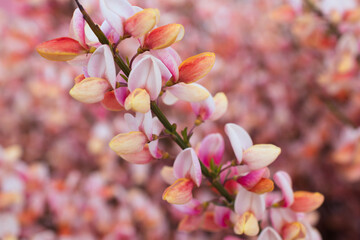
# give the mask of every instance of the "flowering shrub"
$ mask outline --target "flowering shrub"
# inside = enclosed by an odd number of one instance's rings
[[[116,135],[109,143],[110,148],[123,159],[134,164],[148,164],[158,159],[166,159],[171,155],[159,145],[162,139],[171,139],[182,149],[175,158],[172,167],[166,166],[161,171],[162,177],[170,186],[163,191],[163,199],[176,206],[177,210],[185,214],[179,225],[180,231],[193,231],[199,229],[207,231],[219,231],[224,228],[233,228],[233,232],[239,235],[254,236],[259,235],[258,239],[321,239],[319,233],[314,229],[306,218],[306,213],[316,210],[325,199],[321,194],[301,191],[293,192],[291,178],[286,172],[280,171],[271,176],[268,166],[275,161],[281,151],[279,147],[271,144],[254,144],[246,131],[241,127],[233,123],[226,123],[225,131],[235,155],[235,160],[223,160],[225,145],[222,135],[218,133],[209,134],[200,142],[199,147],[193,147],[190,143],[195,127],[206,121],[219,119],[226,111],[228,104],[225,94],[220,92],[213,97],[206,88],[195,82],[207,75],[215,63],[215,53],[206,52],[190,57],[182,61],[179,55],[171,46],[184,37],[184,27],[180,24],[170,24],[157,27],[160,15],[157,9],[142,9],[125,1],[101,0],[100,7],[104,20],[101,26],[97,25],[82,6],[77,2],[79,8],[74,11],[70,26],[70,37],[57,38],[43,43],[37,46],[38,53],[46,59],[56,61],[66,61],[83,66],[83,73],[75,78],[75,83],[69,94],[75,99],[84,103],[100,103],[110,111],[131,111],[135,114],[125,113],[123,118],[127,124],[127,132]],[[191,107],[197,118],[193,127],[189,126],[179,130],[177,125],[171,123],[161,109],[160,101],[170,106],[179,101],[191,102]],[[138,48],[132,56],[122,55],[117,48],[120,44],[124,45],[129,38],[138,43]],[[200,188],[208,188],[212,196],[209,200],[201,201],[192,195]],[[282,193],[273,192],[275,183]]]

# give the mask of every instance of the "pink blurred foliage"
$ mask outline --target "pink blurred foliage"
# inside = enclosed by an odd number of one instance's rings
[[[202,83],[212,93],[225,92],[229,100],[228,112],[217,122],[208,121],[197,127],[191,142],[198,143],[208,134],[218,132],[224,133],[223,127],[226,122],[234,122],[247,129],[255,143],[270,142],[282,147],[282,153],[272,169],[285,169],[292,176],[294,188],[322,192],[327,200],[319,211],[320,219],[318,225],[324,239],[355,239],[360,235],[357,221],[360,217],[359,195],[360,165],[358,146],[360,117],[359,79],[359,3],[354,1],[339,7],[328,1],[318,1],[327,18],[336,23],[341,35],[329,33],[327,22],[307,8],[281,1],[254,0],[250,1],[159,0],[150,2],[130,1],[135,5],[160,9],[162,16],[159,25],[178,22],[185,26],[185,38],[174,46],[183,59],[203,51],[216,51],[216,62],[212,71]],[[0,34],[2,41],[0,48],[0,159],[1,169],[0,216],[8,225],[9,232],[0,231],[1,238],[12,234],[27,239],[132,239],[220,239],[228,232],[209,234],[199,231],[191,234],[178,232],[176,223],[184,217],[184,211],[167,206],[161,199],[161,190],[166,187],[159,175],[162,165],[170,165],[170,159],[150,165],[130,165],[119,160],[106,144],[117,132],[127,132],[122,115],[106,111],[100,104],[90,105],[80,104],[69,97],[68,92],[80,68],[61,63],[48,62],[33,52],[36,45],[46,40],[67,34],[69,22],[75,7],[71,1],[61,0],[0,1]],[[170,119],[181,127],[191,126],[196,119],[188,102],[178,102],[175,108],[167,108]],[[100,19],[97,1],[82,1],[88,12],[96,19]],[[135,42],[133,50],[120,44],[119,48],[124,56],[131,56],[135,51]],[[224,159],[235,158],[226,139]],[[166,142],[162,142],[169,150],[170,156],[175,156],[179,149]],[[201,199],[209,199],[209,193],[200,188],[196,195]],[[318,216],[315,212],[309,221],[316,224]],[[356,126],[349,126],[348,119]]]

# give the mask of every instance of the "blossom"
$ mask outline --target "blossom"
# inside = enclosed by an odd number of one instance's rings
[[[165,190],[163,194],[163,199],[170,203],[177,204],[184,204],[188,202],[192,199],[192,191],[195,186],[199,187],[201,183],[202,178],[202,174],[201,169],[198,158],[195,152],[192,148],[188,148],[181,151],[176,158],[173,167],[174,171],[174,175],[177,179],[174,183]]]
[[[244,129],[237,125],[232,123],[225,124],[225,131],[229,138],[237,160],[239,164],[243,162],[248,166],[250,170],[256,170],[267,166],[273,162],[277,158],[281,151],[280,147],[270,144],[261,144],[253,145],[251,138],[248,134]]]

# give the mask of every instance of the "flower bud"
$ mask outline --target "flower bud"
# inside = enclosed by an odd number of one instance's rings
[[[141,37],[147,33],[158,23],[160,14],[158,9],[154,9],[150,8],[149,9],[145,9],[135,14],[131,17],[126,20],[124,28],[125,32],[125,34],[131,35],[132,37],[137,38]]]
[[[204,100],[210,96],[210,92],[200,85],[195,83],[191,84],[179,83],[167,88],[167,92],[168,91],[173,95],[179,99],[182,100],[190,102],[198,102]]]
[[[205,52],[191,57],[185,60],[180,64],[179,69],[179,79],[178,81],[187,83],[191,83],[197,81],[202,78],[209,73],[215,62],[215,54],[210,52]]]
[[[263,178],[252,188],[247,190],[249,190],[249,191],[257,194],[261,194],[273,191],[274,187],[274,185],[273,181],[267,178]]]
[[[296,191],[298,192],[294,192],[294,202],[290,207],[293,211],[298,212],[310,212],[315,210],[322,205],[322,204],[324,200],[324,196],[321,194],[317,192],[313,193],[304,191]]]
[[[136,153],[142,151],[147,141],[147,139],[144,133],[136,131],[132,132],[119,134],[112,139],[109,144],[110,148],[114,151],[119,155]]]
[[[102,101],[104,98],[105,93],[109,90],[110,86],[110,85],[107,80],[100,78],[86,78],[80,82],[75,84],[73,88],[69,92],[72,97],[77,100],[84,103],[94,103]]]
[[[169,25],[162,26],[157,28],[153,30],[147,35],[145,39],[144,46],[142,46],[146,49],[153,49],[153,50],[166,48],[170,46],[174,43],[179,41],[183,38],[184,34],[184,27],[180,24],[167,24]]]
[[[136,112],[145,113],[149,111],[150,109],[150,97],[146,90],[138,88],[129,94],[125,101],[125,105],[124,105],[126,110],[130,110],[130,109]]]
[[[180,178],[165,190],[162,196],[163,199],[172,204],[185,204],[190,201],[193,197],[192,194],[192,190],[194,186],[194,182],[190,179],[186,178]]]
[[[244,162],[248,165],[251,170],[254,170],[262,168],[267,166],[273,162],[278,157],[281,152],[280,148],[274,145],[270,144],[259,144],[252,146],[245,151],[243,157]]]
[[[85,54],[87,51],[79,42],[71,38],[65,37],[60,37],[62,38],[58,38],[48,41],[44,42],[37,46],[36,49],[39,54],[46,59],[54,61],[68,61],[73,59],[77,56],[81,54]]]

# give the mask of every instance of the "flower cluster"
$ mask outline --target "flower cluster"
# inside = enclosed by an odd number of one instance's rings
[[[279,147],[271,144],[253,144],[252,139],[242,127],[232,123],[225,124],[225,130],[236,158],[232,161],[223,161],[224,148],[224,138],[218,133],[207,135],[201,142],[198,148],[192,148],[190,141],[194,129],[184,128],[179,135],[176,124],[171,124],[159,107],[159,100],[168,105],[172,105],[180,100],[190,102],[193,111],[197,117],[195,126],[207,120],[215,120],[221,117],[226,111],[228,103],[224,93],[218,93],[213,97],[207,89],[195,82],[206,76],[215,63],[215,53],[206,52],[190,57],[183,61],[171,45],[184,37],[184,27],[179,24],[170,24],[158,27],[159,11],[151,8],[143,9],[132,5],[125,0],[100,0],[100,9],[104,19],[100,27],[94,23],[83,7],[77,2],[79,8],[74,11],[70,26],[70,37],[57,38],[40,44],[37,48],[38,53],[46,59],[57,61],[65,61],[83,66],[83,73],[75,78],[75,84],[69,94],[77,100],[84,103],[100,103],[107,109],[113,111],[134,111],[135,115],[128,113],[123,115],[129,130],[116,136],[110,141],[110,148],[126,161],[136,164],[146,164],[156,159],[168,158],[169,154],[158,146],[161,138],[170,138],[183,149],[176,157],[172,167],[164,167],[161,174],[170,185],[163,193],[163,199],[175,205],[182,205],[179,210],[188,213],[179,225],[180,230],[189,231],[201,228],[210,231],[214,231],[231,226],[238,235],[257,236],[260,231],[259,220],[264,229],[258,239],[321,239],[320,235],[314,230],[306,219],[304,213],[311,212],[320,206],[324,199],[320,193],[293,192],[289,175],[284,172],[278,172],[272,177],[283,194],[272,193],[274,186],[268,166],[278,157],[281,151]],[[193,192],[202,186],[204,176],[214,190],[215,199],[200,202],[193,197]],[[126,44],[129,39],[138,43],[138,47],[132,56],[120,56],[118,49],[120,45]]]

